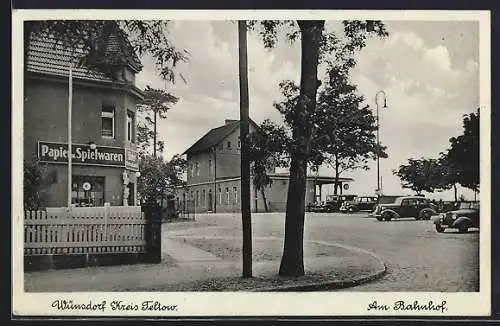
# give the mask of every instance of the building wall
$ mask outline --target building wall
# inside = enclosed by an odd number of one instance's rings
[[[102,87],[94,87],[82,86],[75,80],[73,85],[72,128],[72,142],[76,144],[86,144],[91,141],[100,146],[109,146],[133,149],[136,145],[126,141],[126,124],[127,110],[135,113],[137,99],[123,91],[106,89]],[[34,78],[27,78],[25,82],[24,125],[24,159],[29,160],[37,156],[37,147],[38,141],[43,141],[67,143],[68,139],[68,83]],[[122,173],[126,169],[122,167],[85,166],[72,164],[73,175],[105,176],[105,201],[113,205],[122,205],[123,185]],[[55,174],[55,183],[51,185],[47,192],[45,206],[65,206],[67,202],[67,182],[68,164],[48,164],[48,169]],[[103,103],[113,103],[115,107],[115,133],[114,138],[106,138],[101,135],[101,112]],[[132,183],[136,183],[134,173],[129,173]]]
[[[240,160],[240,146],[238,146],[239,134],[240,136],[239,128],[238,128],[227,136],[219,143],[215,149],[215,153],[211,149],[204,152],[190,154],[187,156],[188,166],[187,181],[188,185],[206,182],[213,182],[215,174],[217,179],[224,178],[230,178],[239,177],[241,169]],[[255,132],[255,128],[250,124],[249,132]],[[196,163],[198,163],[199,168],[196,170]],[[209,161],[211,161],[211,169],[209,169],[210,164]]]

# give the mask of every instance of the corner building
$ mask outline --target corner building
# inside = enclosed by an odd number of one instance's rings
[[[125,37],[118,31],[109,35],[104,49],[108,64],[113,75],[74,65],[72,71],[72,150],[72,204],[79,206],[103,206],[105,202],[114,205],[135,205],[137,198],[137,184],[138,159],[136,148],[136,106],[143,96],[142,91],[135,86],[135,75],[142,69],[142,65]],[[68,193],[68,112],[70,51],[54,44],[55,40],[48,36],[30,39],[25,58],[24,99],[24,159],[29,161],[36,157],[42,162],[47,164],[47,170],[52,179],[41,204],[46,207],[59,207],[67,205]],[[81,49],[75,49],[77,57],[85,55]]]

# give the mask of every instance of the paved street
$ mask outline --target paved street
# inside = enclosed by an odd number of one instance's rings
[[[333,243],[365,249],[374,253],[386,263],[388,272],[382,279],[343,291],[438,291],[447,292],[478,291],[479,287],[479,232],[471,230],[468,234],[460,234],[451,230],[443,234],[437,234],[431,221],[416,221],[412,219],[404,219],[388,222],[379,222],[371,218],[365,218],[363,213],[348,215],[336,213],[329,214],[307,213],[305,233],[306,242],[318,244]],[[220,243],[219,252],[212,252],[216,255],[226,255],[224,245],[229,240],[241,242],[241,222],[239,214],[219,214],[215,215],[204,214],[196,216],[196,222],[174,223],[164,224],[165,243],[168,237],[205,250],[204,243],[210,241]],[[252,214],[254,243],[254,259],[265,259],[267,241],[264,245],[258,241],[262,239],[279,239],[283,236],[284,224],[284,213],[271,213],[269,214]],[[283,245],[281,241],[277,241],[274,247]],[[322,256],[320,251],[317,255]]]

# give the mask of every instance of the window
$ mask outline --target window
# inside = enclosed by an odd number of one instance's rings
[[[204,188],[202,191],[202,201],[204,206],[206,206],[206,192]]]
[[[196,172],[196,176],[199,176],[200,174],[199,162],[196,162],[195,165]]]
[[[211,176],[212,174],[212,160],[209,160],[208,163],[208,175]]]
[[[227,148],[230,149],[231,147],[231,143],[229,140],[227,143]]]
[[[134,113],[133,113],[129,111],[127,113],[127,141],[132,142],[136,141],[135,140],[134,133]]]
[[[234,203],[237,204],[238,202],[238,191],[237,187],[233,187]]]
[[[195,163],[192,163],[191,166],[191,176],[195,176],[195,171],[196,167]]]
[[[101,117],[101,121],[102,125],[101,130],[101,135],[104,137],[114,138],[114,123],[115,125],[114,118],[115,109],[113,105],[105,104],[103,104],[102,108]]]
[[[197,189],[196,193],[196,197],[195,206],[199,206],[200,199],[199,195],[199,191]]]
[[[237,147],[240,148],[241,146],[241,138],[239,135],[238,138]]]
[[[220,188],[218,188],[219,196],[219,204],[222,204],[222,189]]]
[[[223,144],[221,143],[217,146],[219,150],[222,150],[223,148]]]
[[[227,186],[225,190],[226,190],[227,205],[228,204],[230,204],[230,196],[229,189]]]
[[[104,206],[104,191],[105,177],[94,177],[78,175],[72,175],[72,204],[76,204],[78,206]],[[89,183],[91,188],[84,189],[84,184]]]

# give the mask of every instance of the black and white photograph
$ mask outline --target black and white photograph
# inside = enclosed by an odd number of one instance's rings
[[[13,309],[17,314],[99,316],[327,315],[425,316],[488,315],[490,311],[490,24],[488,11],[223,11],[56,11],[19,10],[13,12],[13,189]]]

